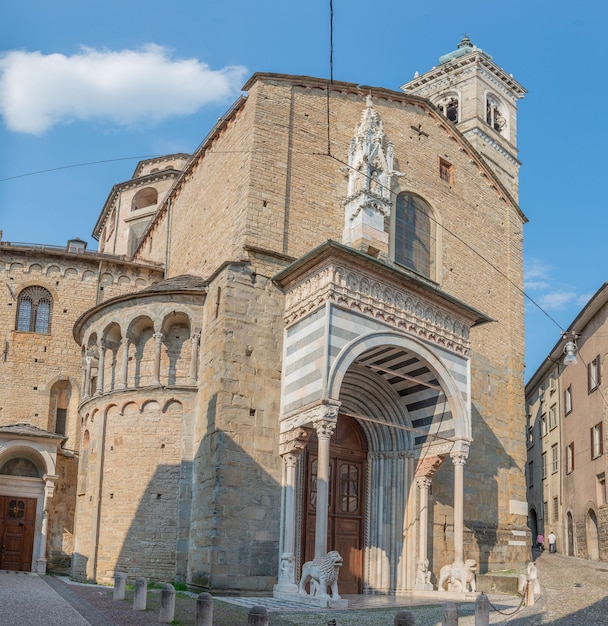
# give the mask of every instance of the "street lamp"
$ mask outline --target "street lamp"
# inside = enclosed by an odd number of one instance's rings
[[[578,362],[576,355],[578,348],[576,344],[576,333],[572,332],[569,337],[564,346],[563,351],[565,355],[562,363],[566,366],[571,365],[576,365]]]

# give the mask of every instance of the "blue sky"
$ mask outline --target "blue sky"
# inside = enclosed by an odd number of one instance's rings
[[[156,0],[25,0],[4,5],[0,33],[0,224],[6,241],[63,244],[71,237],[80,237],[95,245],[89,236],[112,184],[130,178],[139,158],[174,152],[192,152],[236,97],[247,76],[256,71],[329,77],[329,0],[234,0],[230,3],[184,0],[169,3]],[[533,373],[581,307],[608,277],[603,262],[608,221],[604,189],[607,161],[604,150],[608,142],[606,74],[608,3],[586,0],[575,3],[562,0],[474,0],[423,2],[396,0],[334,0],[334,79],[395,89],[438,63],[438,57],[454,49],[464,33],[529,90],[519,107],[518,138],[521,162],[520,205],[530,221],[525,228],[526,293],[545,310],[526,304],[527,378]]]

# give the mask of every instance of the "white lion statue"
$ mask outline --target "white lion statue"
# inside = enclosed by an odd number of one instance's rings
[[[465,592],[470,588],[471,593],[476,591],[475,574],[477,567],[477,562],[473,559],[467,559],[463,565],[453,564],[449,564],[442,567],[440,571],[440,575],[438,585],[438,590],[445,591],[444,584],[448,582],[448,591]]]
[[[417,561],[416,580],[416,584],[426,584],[430,583],[431,573],[428,569],[429,563],[428,559],[420,559]]]
[[[339,569],[343,564],[343,560],[340,554],[336,551],[329,551],[322,559],[320,564],[318,565],[311,561],[304,563],[302,570],[302,574],[299,586],[299,593],[302,595],[318,596],[327,595],[327,588],[331,587],[331,598],[339,601],[338,586],[337,582]],[[310,586],[310,594],[307,594],[305,588],[308,583]]]

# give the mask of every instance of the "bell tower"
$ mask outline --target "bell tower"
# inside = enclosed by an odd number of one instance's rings
[[[493,170],[516,201],[518,197],[518,177],[519,165],[517,143],[517,101],[525,95],[526,91],[513,77],[494,63],[490,55],[473,45],[469,38],[465,35],[454,51],[440,57],[438,66],[406,83],[400,88],[405,92],[427,98],[459,129]]]

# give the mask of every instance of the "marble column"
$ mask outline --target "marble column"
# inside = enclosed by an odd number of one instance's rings
[[[47,556],[48,515],[48,507],[50,498],[52,498],[54,491],[55,482],[59,476],[44,474],[43,479],[45,484],[44,488],[44,492],[42,512],[41,531],[39,550],[38,556],[36,560],[36,572],[39,574],[46,574]]]
[[[296,547],[297,521],[297,463],[308,441],[310,434],[310,430],[302,428],[296,428],[280,434],[279,451],[284,463],[283,482],[281,547],[278,582],[274,587],[274,592],[278,594],[285,593],[298,593],[298,587],[295,582],[295,565],[296,561],[295,552]]]
[[[84,399],[86,392],[86,358],[83,353],[81,360],[82,377],[81,384],[81,390],[82,396]]]
[[[201,333],[197,332],[192,334],[191,340],[192,344],[191,349],[191,358],[189,378],[189,385],[196,385],[197,381],[198,365],[198,355]]]
[[[98,375],[97,380],[97,386],[96,395],[100,395],[103,394],[104,388],[104,371],[105,365],[106,341],[102,339],[99,345]]]
[[[329,498],[330,460],[330,439],[336,427],[337,422],[337,418],[324,418],[320,419],[313,424],[317,434],[318,443],[317,476],[317,493],[316,516],[315,539],[315,561],[319,562],[324,557],[327,552],[327,540],[328,520]]]
[[[428,569],[429,564],[428,559],[428,513],[429,491],[433,480],[429,477],[424,476],[416,478],[416,484],[418,488],[419,496],[419,539],[418,554],[415,589],[432,590],[433,586],[430,582],[430,573]]]
[[[450,454],[454,467],[454,544],[455,556],[454,563],[461,565],[464,563],[464,550],[463,546],[464,534],[464,466],[466,462],[467,453],[460,451]]]
[[[160,376],[161,354],[162,346],[163,334],[159,332],[160,333],[154,333],[153,337],[155,341],[155,351],[153,368],[152,383],[154,385],[160,385]]]
[[[287,592],[297,593],[298,588],[295,582],[295,551],[296,529],[296,500],[295,496],[296,484],[296,468],[299,455],[292,452],[282,455],[285,467],[284,502],[284,525],[283,548],[281,555],[278,583],[275,590]]]
[[[91,356],[86,356],[85,361],[85,380],[84,397],[88,399],[91,395],[91,377],[93,357]]]
[[[123,389],[127,389],[128,369],[129,350],[130,340],[126,337],[121,340],[121,344],[123,349],[122,358],[122,363],[120,380],[118,386],[119,388]]]

